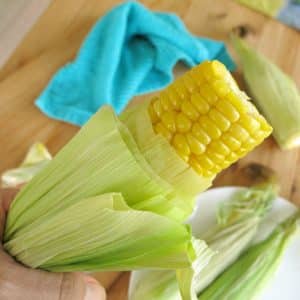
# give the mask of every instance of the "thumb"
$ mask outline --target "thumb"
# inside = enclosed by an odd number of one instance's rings
[[[84,279],[86,283],[86,289],[85,296],[84,300],[104,300],[106,299],[106,295],[105,291],[103,287],[99,285],[98,281],[92,277],[88,276],[84,276]]]
[[[83,274],[77,273],[63,273],[62,281],[60,286],[61,288],[60,292],[61,298],[59,299],[70,300],[105,300],[106,298],[105,292],[104,288],[100,286],[97,280],[89,276]]]

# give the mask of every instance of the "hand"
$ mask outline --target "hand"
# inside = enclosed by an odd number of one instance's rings
[[[105,300],[106,298],[104,289],[100,286],[96,280],[89,276],[79,273],[52,273],[40,270],[30,269],[18,263],[3,250],[2,239],[4,230],[6,213],[12,200],[17,192],[17,190],[8,189],[0,191],[0,299],[3,300]]]

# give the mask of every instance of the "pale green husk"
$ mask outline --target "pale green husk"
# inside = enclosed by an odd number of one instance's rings
[[[284,0],[235,0],[238,2],[252,8],[261,12],[269,16],[273,16],[273,17],[277,15],[282,7],[284,6],[285,2]]]
[[[296,147],[300,145],[300,95],[296,85],[289,77],[274,64],[260,53],[253,49],[237,36],[233,35],[232,38],[233,44],[238,54],[241,61],[244,77],[254,102],[266,118],[273,128],[273,135],[281,148],[286,149]]]
[[[139,272],[137,277],[140,276],[138,283],[138,288],[131,290],[130,296],[129,300],[143,299],[164,300],[162,299],[175,300],[180,299],[180,293],[183,300],[188,299],[197,299],[196,295],[207,286],[232,263],[236,260],[241,253],[247,248],[257,232],[260,223],[262,219],[271,207],[271,205],[276,196],[276,185],[272,183],[265,183],[252,188],[242,190],[236,193],[231,200],[224,203],[220,208],[217,215],[218,225],[210,230],[200,238],[206,241],[209,247],[213,252],[207,264],[203,265],[203,257],[197,256],[201,259],[193,261],[193,273],[189,273],[189,269],[177,271],[177,279],[179,279],[180,287],[176,283],[175,271],[164,272],[152,271],[143,271]],[[189,279],[192,274],[192,283],[190,284]]]
[[[28,182],[41,170],[45,167],[52,158],[51,154],[48,151],[44,145],[40,143],[34,143],[30,148],[25,158],[18,168],[8,170],[2,174],[1,179],[3,187],[16,187],[20,185]]]
[[[180,269],[176,271],[166,270],[146,270],[136,271],[131,279],[131,286],[129,292],[129,300],[182,300],[197,299],[193,289],[189,289],[193,286],[193,270],[199,270],[208,264],[211,258],[215,254],[207,247],[206,242],[195,240],[193,242],[197,258],[193,263],[192,268]]]
[[[5,248],[20,261],[29,266],[36,268],[41,268],[52,271],[69,271],[84,270],[88,271],[103,270],[124,270],[148,267],[175,268],[189,265],[187,253],[193,249],[187,249],[190,245],[186,242],[190,239],[188,230],[176,222],[153,213],[130,209],[122,198],[121,194],[114,194],[110,193],[81,200],[51,217],[47,218],[42,224],[18,237],[11,240],[5,244]]]
[[[178,199],[175,186],[165,180],[145,158],[136,143],[133,136],[128,129],[118,118],[109,107],[103,107],[56,156],[49,164],[22,189],[13,202],[8,215],[4,239],[6,251],[28,266],[44,268],[57,271],[82,270],[126,270],[142,268],[167,268],[172,269],[189,267],[194,253],[191,241],[191,235],[187,227],[171,219],[181,220],[190,209],[189,205],[185,206]],[[104,207],[97,201],[106,201],[107,193],[117,193],[124,201],[114,199],[113,203],[127,202],[127,212],[119,212],[120,205]]]
[[[222,299],[227,300],[249,300],[254,298],[264,286],[267,281],[271,278],[280,263],[283,254],[289,242],[296,232],[297,230],[300,214],[297,212],[275,228],[275,229],[267,239],[251,247],[234,263],[223,273],[206,289],[199,295],[199,300],[218,300]]]

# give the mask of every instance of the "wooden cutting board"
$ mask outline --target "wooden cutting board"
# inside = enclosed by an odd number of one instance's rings
[[[35,99],[43,89],[51,77],[60,66],[73,59],[83,39],[97,19],[107,12],[113,6],[122,1],[114,0],[53,0],[50,5],[13,54],[4,67],[0,71],[0,139],[1,143],[0,152],[1,158],[0,171],[16,166],[22,159],[28,147],[36,141],[44,142],[53,154],[55,153],[78,131],[77,127],[47,118],[33,104]],[[143,0],[144,5],[154,10],[170,11],[178,14],[184,21],[191,32],[195,34],[228,41],[228,35],[233,29],[237,30],[253,45],[275,62],[297,82],[300,88],[300,33],[260,14],[241,6],[230,0]],[[294,150],[283,152],[279,150],[271,137],[246,157],[218,176],[214,185],[221,185],[232,184],[237,166],[241,166],[251,161],[263,163],[270,166],[279,173],[281,184],[281,195],[300,205],[300,161],[299,150]],[[108,290],[108,299],[115,300],[126,299],[129,274],[124,274],[116,280],[119,274],[115,273],[97,274],[100,280]],[[139,101],[146,97],[138,97],[133,101]]]

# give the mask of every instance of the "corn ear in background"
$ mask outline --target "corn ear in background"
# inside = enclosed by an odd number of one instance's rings
[[[129,300],[136,300],[140,299],[149,300],[184,300],[197,299],[197,295],[206,287],[232,263],[236,260],[239,256],[250,244],[257,232],[260,223],[265,215],[270,209],[277,192],[276,185],[268,181],[274,178],[270,174],[265,183],[248,189],[243,189],[234,194],[233,198],[221,205],[218,211],[217,218],[217,225],[206,233],[201,235],[197,234],[197,228],[192,228],[193,234],[198,237],[206,241],[210,249],[209,259],[207,264],[203,264],[203,251],[195,250],[198,254],[196,259],[193,263],[192,273],[190,269],[182,269],[175,272],[171,270],[167,271],[148,270],[144,271],[133,272],[129,295]]]
[[[300,95],[296,85],[289,77],[274,64],[264,56],[253,49],[242,40],[236,36],[232,34],[232,41],[235,49],[241,61],[244,77],[254,102],[266,118],[273,128],[273,135],[280,147],[284,149],[288,149],[296,147],[300,145]]]
[[[252,246],[234,263],[227,269],[206,289],[199,295],[199,300],[217,300],[221,299],[240,300],[248,300],[253,299],[270,279],[279,265],[283,254],[291,239],[297,231],[300,214],[297,212],[276,227],[274,231],[264,241]]]

